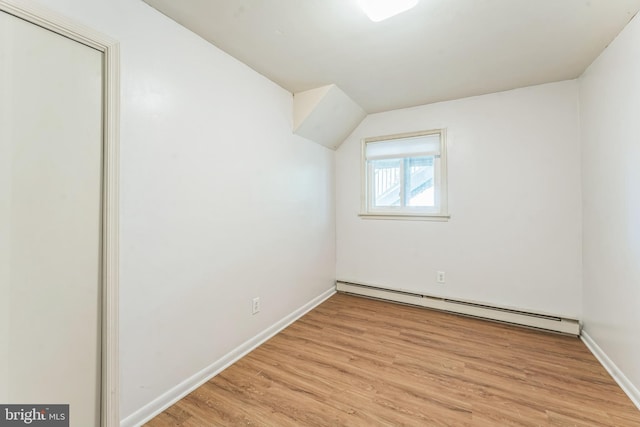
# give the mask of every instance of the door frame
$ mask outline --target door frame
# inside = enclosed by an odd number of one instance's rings
[[[101,396],[100,415],[102,427],[115,427],[120,425],[119,408],[119,325],[118,320],[119,286],[119,147],[120,92],[119,75],[120,70],[119,57],[119,43],[113,39],[50,10],[24,0],[0,0],[0,10],[95,49],[103,53],[103,127],[102,196],[101,283],[102,312],[101,317]]]

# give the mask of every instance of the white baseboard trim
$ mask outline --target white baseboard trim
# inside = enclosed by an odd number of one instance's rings
[[[586,331],[582,330],[581,337],[582,340],[587,347],[598,360],[626,394],[638,409],[640,410],[640,391],[624,374],[590,336]]]
[[[137,427],[147,422],[168,408],[234,363],[275,335],[336,293],[335,287],[332,287],[265,330],[247,341],[210,365],[158,397],[132,414],[121,420],[120,427]]]

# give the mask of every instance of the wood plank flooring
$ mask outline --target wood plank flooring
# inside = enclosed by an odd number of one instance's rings
[[[640,412],[578,338],[563,336],[413,307],[337,294],[148,423],[149,427],[186,426],[370,426],[595,426],[640,427]]]

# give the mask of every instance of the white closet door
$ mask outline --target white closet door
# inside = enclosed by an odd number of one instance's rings
[[[70,404],[70,425],[80,427],[98,426],[100,407],[100,296],[102,136],[102,53],[76,42],[0,11],[0,402],[22,404]]]

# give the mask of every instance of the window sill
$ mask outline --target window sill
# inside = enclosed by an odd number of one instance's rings
[[[440,214],[418,213],[413,214],[411,213],[380,213],[360,213],[357,215],[363,219],[399,220],[406,220],[429,221],[436,221],[445,222],[450,219],[450,215],[446,214]]]

